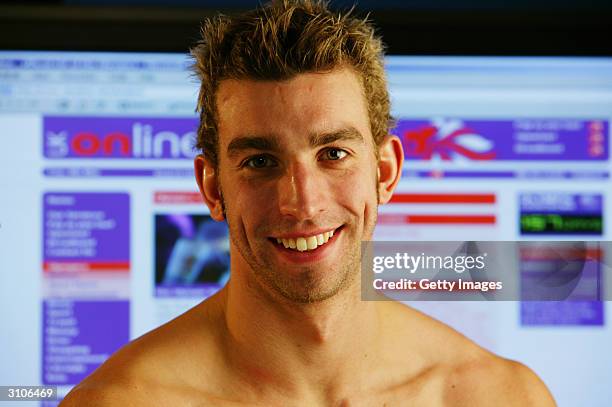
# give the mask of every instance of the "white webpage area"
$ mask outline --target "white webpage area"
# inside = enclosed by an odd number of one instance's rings
[[[0,304],[5,335],[0,335],[0,385],[57,385],[62,395],[118,347],[188,309],[227,281],[224,233],[209,221],[206,208],[198,198],[192,167],[191,142],[199,120],[195,111],[199,85],[189,69],[192,60],[185,54],[0,51],[0,188]],[[612,228],[610,138],[612,111],[612,58],[461,57],[389,56],[386,63],[395,128],[407,151],[403,176],[392,203],[381,207],[375,239],[432,241],[609,240]],[[521,302],[479,302],[419,302],[410,304],[444,321],[491,351],[527,364],[542,377],[561,406],[583,405],[602,406],[612,397],[611,389],[599,387],[612,365],[612,353],[608,348],[612,338],[606,302],[535,311]],[[197,270],[179,270],[176,265],[185,257],[216,271],[214,279],[204,279]]]

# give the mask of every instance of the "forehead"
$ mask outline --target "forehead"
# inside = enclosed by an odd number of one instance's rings
[[[283,139],[289,136],[293,139],[317,133],[323,133],[349,127],[357,129],[366,139],[371,137],[366,101],[359,76],[347,67],[324,73],[304,73],[284,81],[227,80],[221,81],[217,94],[218,125],[220,144],[222,150],[233,138],[247,135],[266,136],[271,135]]]

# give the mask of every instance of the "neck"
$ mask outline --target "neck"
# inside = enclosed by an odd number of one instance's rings
[[[267,392],[272,389],[304,399],[308,397],[335,397],[349,391],[351,387],[365,385],[365,374],[368,370],[368,364],[375,359],[373,352],[378,349],[379,315],[374,302],[361,301],[359,282],[357,278],[346,288],[331,298],[320,302],[304,304],[291,301],[252,281],[251,271],[237,267],[232,269],[232,276],[223,293],[225,308],[226,338],[229,364],[242,375],[242,380],[257,393]]]

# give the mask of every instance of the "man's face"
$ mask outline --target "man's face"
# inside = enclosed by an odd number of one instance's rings
[[[292,301],[311,302],[327,299],[352,283],[360,269],[360,242],[371,238],[377,214],[377,164],[366,104],[358,76],[348,69],[339,69],[332,72],[301,74],[288,81],[225,80],[221,83],[217,95],[219,142],[219,162],[217,174],[230,232],[233,260],[232,267],[243,269],[231,272],[245,272],[262,287],[273,290]]]

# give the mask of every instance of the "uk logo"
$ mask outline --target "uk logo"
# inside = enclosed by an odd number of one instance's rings
[[[66,157],[69,153],[69,149],[67,132],[63,131],[58,132],[48,131],[46,135],[45,144],[45,155],[50,158],[57,158]]]
[[[399,128],[407,159],[430,160],[438,158],[442,160],[494,160],[496,156],[493,141],[483,135],[478,133],[465,124],[462,120],[454,119],[437,119],[430,122],[400,122]]]

